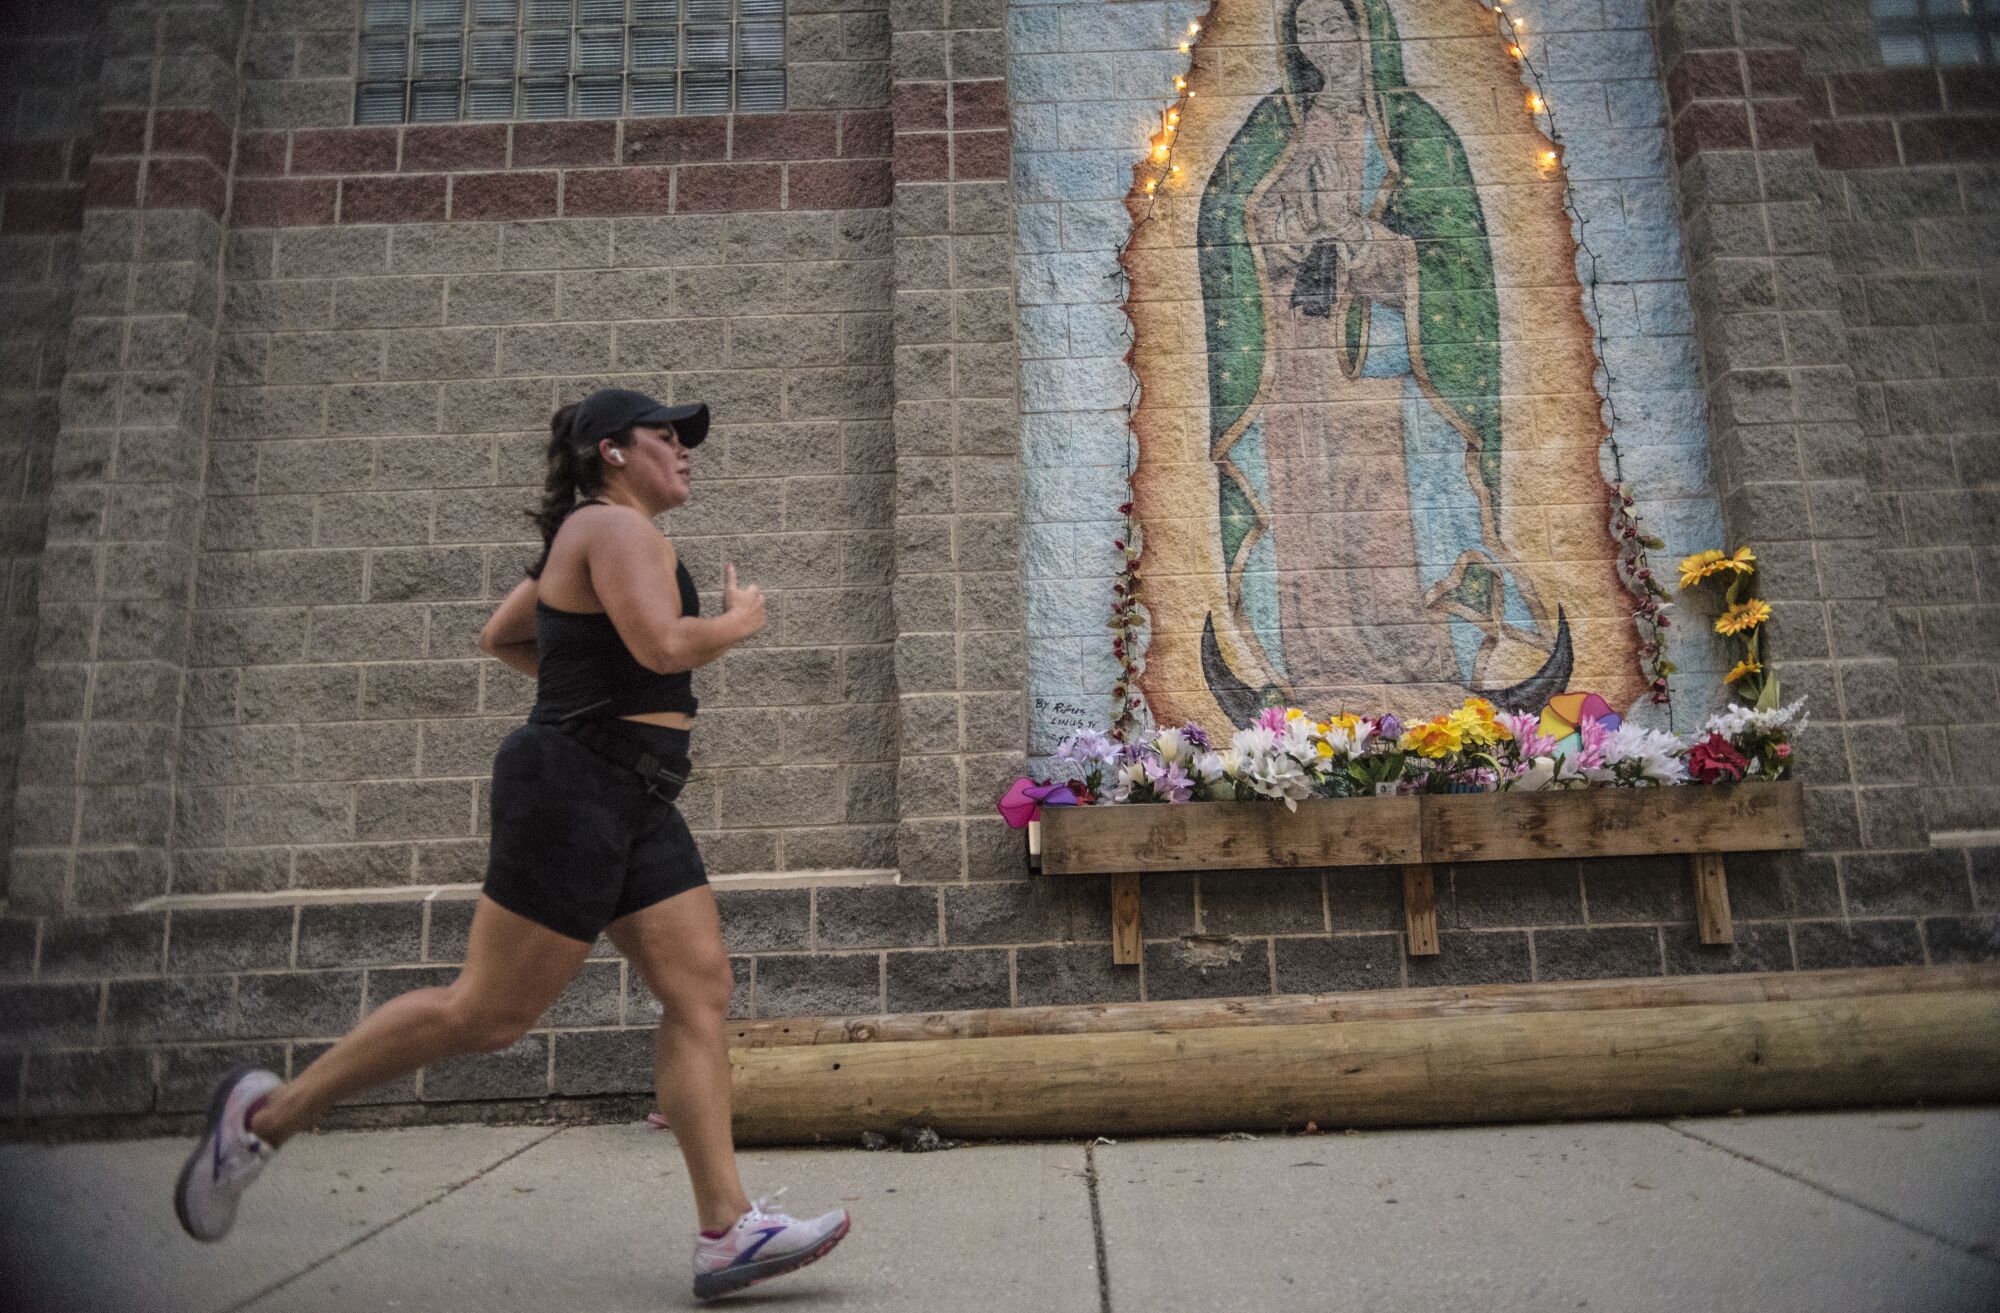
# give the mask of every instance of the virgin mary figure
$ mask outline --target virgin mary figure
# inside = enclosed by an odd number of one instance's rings
[[[1156,718],[1245,721],[1264,703],[1429,715],[1474,689],[1504,704],[1538,708],[1583,668],[1613,698],[1639,691],[1629,606],[1614,574],[1594,367],[1560,192],[1533,166],[1544,141],[1525,114],[1496,119],[1496,93],[1519,81],[1475,4],[1447,0],[1290,0],[1272,46],[1276,86],[1253,99],[1199,55],[1175,155],[1200,169],[1199,193],[1132,198],[1136,232],[1127,256],[1141,397],[1135,499],[1146,536],[1153,639],[1142,684]],[[1203,43],[1246,44],[1260,4],[1221,0]],[[1163,292],[1190,254],[1200,295],[1200,342]],[[1396,12],[1420,24],[1435,86],[1412,85]],[[1199,459],[1174,437],[1205,434]]]

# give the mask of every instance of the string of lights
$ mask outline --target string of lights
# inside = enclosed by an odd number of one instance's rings
[[[1113,542],[1123,561],[1112,587],[1113,599],[1108,627],[1112,630],[1112,651],[1120,669],[1112,690],[1113,707],[1111,737],[1120,742],[1142,727],[1144,703],[1138,692],[1138,679],[1143,670],[1143,632],[1148,620],[1144,606],[1141,567],[1143,552],[1142,529],[1136,517],[1132,486],[1135,475],[1136,434],[1126,442],[1124,478],[1129,497],[1119,507],[1123,531]],[[1115,251],[1114,267],[1107,277],[1119,281],[1119,303],[1130,316],[1129,279],[1124,258],[1141,230],[1154,219],[1162,185],[1181,176],[1184,169],[1174,158],[1183,113],[1196,93],[1191,84],[1195,61],[1194,48],[1203,26],[1198,18],[1190,21],[1177,49],[1188,58],[1188,67],[1173,78],[1174,99],[1160,111],[1158,126],[1149,139],[1145,171],[1139,185],[1146,200],[1144,209]],[[1140,385],[1135,368],[1124,408],[1126,432],[1130,435],[1140,396]]]
[[[1590,239],[1589,221],[1562,160],[1564,137],[1548,95],[1544,67],[1529,51],[1526,20],[1507,9],[1512,0],[1478,0],[1495,19],[1496,33],[1529,81],[1526,108],[1543,128],[1551,147],[1539,153],[1540,173],[1560,179],[1563,205],[1587,269],[1585,288],[1597,367],[1602,371],[1605,432],[1603,443],[1611,457],[1611,530],[1619,549],[1618,574],[1623,587],[1634,600],[1633,620],[1639,636],[1641,665],[1648,677],[1648,697],[1665,708],[1670,728],[1673,716],[1668,677],[1677,670],[1665,652],[1671,595],[1655,576],[1647,553],[1664,549],[1664,542],[1645,530],[1636,507],[1636,491],[1626,477],[1624,455],[1618,436],[1617,391],[1600,297],[1600,258]]]
[[[1585,286],[1596,361],[1603,378],[1604,445],[1610,456],[1610,528],[1619,551],[1617,570],[1620,582],[1634,601],[1633,617],[1651,701],[1664,706],[1671,726],[1670,676],[1676,669],[1664,650],[1671,596],[1654,575],[1648,553],[1664,549],[1663,541],[1646,531],[1637,509],[1635,488],[1626,478],[1624,454],[1618,438],[1620,421],[1604,311],[1599,297],[1601,260],[1590,239],[1589,222],[1563,161],[1564,136],[1548,94],[1544,63],[1529,52],[1526,20],[1508,9],[1511,0],[1477,0],[1495,18],[1496,34],[1529,83],[1525,106],[1550,143],[1536,158],[1541,175],[1560,180],[1563,207],[1585,264]],[[1110,627],[1120,675],[1114,685],[1113,736],[1121,738],[1140,723],[1143,704],[1136,685],[1143,668],[1141,641],[1145,620],[1141,573],[1143,542],[1132,499],[1119,506],[1124,532],[1113,542],[1124,561],[1114,585]],[[1106,276],[1119,282],[1119,298],[1130,319],[1130,281],[1125,259],[1138,234],[1155,219],[1160,193],[1181,177],[1184,168],[1175,159],[1181,120],[1196,92],[1192,86],[1201,21],[1190,21],[1177,49],[1189,59],[1187,70],[1174,77],[1172,101],[1161,110],[1157,130],[1150,136],[1146,161],[1135,171],[1146,206],[1116,250],[1114,267]],[[1136,414],[1141,389],[1136,369],[1124,408],[1128,433]],[[1137,435],[1126,445],[1125,484],[1132,488]]]

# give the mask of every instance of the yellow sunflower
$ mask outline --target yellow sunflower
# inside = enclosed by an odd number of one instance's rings
[[[1756,628],[1771,617],[1770,607],[1760,599],[1752,598],[1732,606],[1714,622],[1715,632],[1726,635],[1736,635]]]
[[[1733,684],[1744,677],[1761,673],[1763,668],[1759,662],[1753,658],[1745,658],[1737,663],[1728,673],[1725,677],[1725,684]]]
[[[1725,554],[1717,549],[1711,549],[1685,557],[1680,564],[1680,588],[1686,589],[1724,568]]]
[[[1747,546],[1738,549],[1734,556],[1720,561],[1717,568],[1730,570],[1740,574],[1753,573],[1757,559],[1752,550]]]

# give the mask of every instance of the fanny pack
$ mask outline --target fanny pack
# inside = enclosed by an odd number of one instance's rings
[[[578,710],[550,723],[597,756],[638,776],[648,793],[661,802],[671,803],[680,795],[689,777],[684,762],[674,762],[684,768],[677,770],[661,759],[641,740],[616,728],[605,719],[587,719],[605,703]]]

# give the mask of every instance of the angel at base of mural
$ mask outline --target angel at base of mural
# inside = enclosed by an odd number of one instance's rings
[[[1473,691],[1533,709],[1574,681],[1624,705],[1643,690],[1629,599],[1615,574],[1593,349],[1560,182],[1536,167],[1547,142],[1524,110],[1518,72],[1475,0],[1286,0],[1275,8],[1266,0],[1217,0],[1200,38],[1233,56],[1196,60],[1174,151],[1182,177],[1157,199],[1134,190],[1134,237],[1126,255],[1140,392],[1135,502],[1145,536],[1152,637],[1141,687],[1157,720],[1243,723],[1269,702],[1427,715]]]

